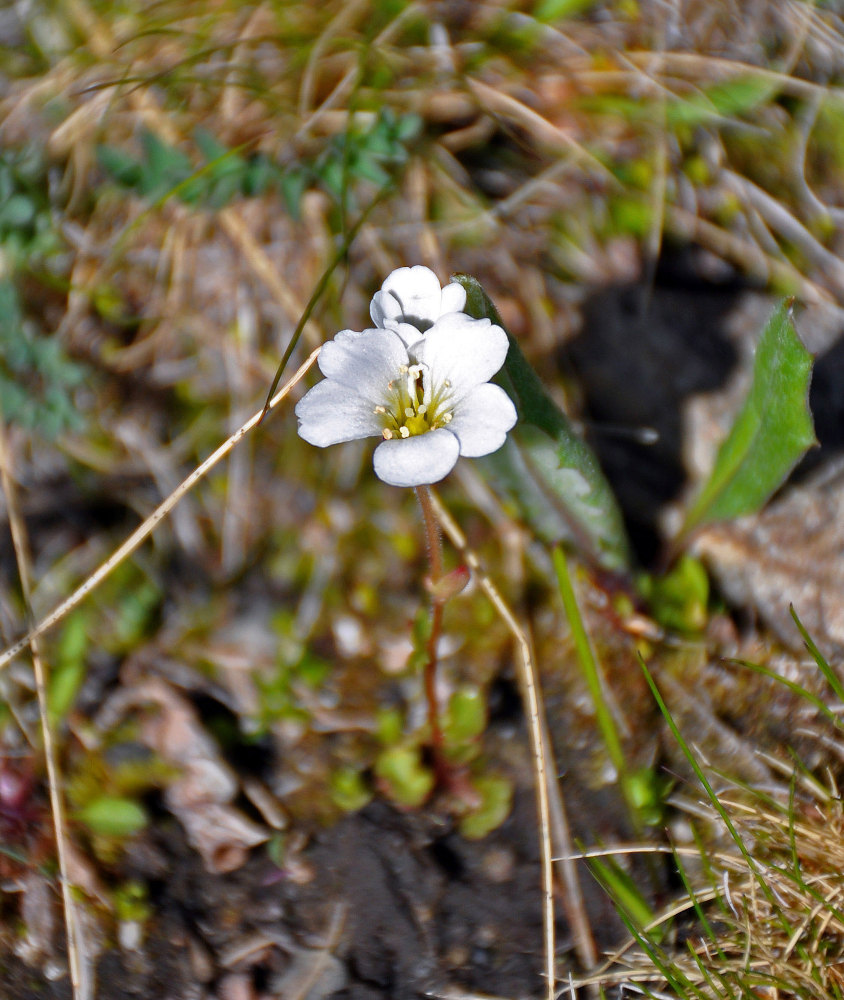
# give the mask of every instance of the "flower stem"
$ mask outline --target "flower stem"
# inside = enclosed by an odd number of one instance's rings
[[[437,651],[442,630],[444,598],[437,595],[435,587],[443,575],[442,540],[430,491],[426,485],[414,487],[421,509],[425,530],[432,588],[431,605],[431,625],[426,647],[427,657],[424,673],[425,694],[428,705],[428,717],[435,768],[440,779],[449,769],[443,753],[443,736],[440,724],[436,690]]]

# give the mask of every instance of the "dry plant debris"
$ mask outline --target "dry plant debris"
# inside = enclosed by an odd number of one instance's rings
[[[807,331],[826,326],[833,349],[842,311],[843,22],[836,5],[787,2],[432,3],[168,1],[150,6],[66,0],[0,10],[0,392],[14,477],[32,549],[32,610],[37,620],[69,595],[222,441],[261,407],[281,356],[327,266],[361,212],[372,210],[305,327],[295,366],[336,330],[362,317],[378,280],[400,263],[475,274],[494,295],[506,323],[557,394],[579,410],[590,395],[561,359],[608,285],[661,286],[658,267],[685,267],[678,244],[695,243],[693,281],[754,282],[798,297]],[[51,723],[66,787],[102,763],[90,722],[104,704],[132,706],[118,745],[139,739],[181,772],[159,795],[145,785],[151,825],[102,852],[75,813],[63,837],[86,902],[85,964],[107,967],[115,922],[146,927],[162,961],[192,969],[194,994],[209,997],[307,993],[313,972],[327,994],[345,981],[354,996],[416,995],[423,983],[404,956],[364,953],[369,980],[350,981],[342,928],[323,945],[261,946],[240,965],[223,961],[226,928],[251,916],[226,910],[224,889],[243,888],[257,857],[274,859],[281,902],[260,927],[333,928],[332,914],[305,912],[309,837],[330,853],[330,824],[373,792],[365,781],[389,725],[417,725],[419,681],[405,671],[422,554],[405,501],[373,485],[360,451],[317,460],[298,442],[290,415],[276,414],[229,454],[224,468],[196,485],[125,566],[43,639],[45,664],[70,692]],[[770,698],[770,686],[742,688],[746,718],[732,718],[721,656],[753,659],[811,688],[804,664],[777,647],[801,647],[786,615],[790,599],[824,649],[841,647],[835,479],[808,480],[752,522],[709,529],[697,541],[726,600],[759,620],[737,626],[721,611],[694,639],[634,634],[620,626],[600,585],[582,585],[632,766],[673,759],[642,687],[635,654],[649,654],[706,758],[761,783],[773,773],[755,749],[789,745],[791,721],[808,767],[839,774],[838,732],[804,706]],[[710,849],[722,912],[715,943],[694,943],[682,969],[695,989],[834,996],[841,993],[836,794],[791,804],[749,810],[752,796],[722,799],[772,875],[773,904],[721,841]],[[535,636],[552,737],[587,842],[629,837],[558,618],[546,559],[478,476],[464,470],[444,496],[498,586]],[[444,634],[445,696],[467,682],[484,693],[490,721],[482,752],[526,788],[531,780],[520,723],[512,717],[511,633],[477,590],[455,605]],[[416,943],[437,970],[432,979],[478,991],[538,992],[498,923],[481,921],[442,958],[416,911]],[[57,913],[43,907],[45,821],[41,839],[5,845],[26,855],[23,905],[3,899],[3,954],[14,952],[12,927],[20,911],[28,927],[20,950],[42,982],[58,970]],[[39,757],[38,713],[30,669],[19,659],[1,675],[3,757]],[[178,920],[190,899],[162,889],[168,863],[192,871],[174,836],[169,856],[159,837],[171,810],[215,877],[201,928]],[[140,996],[162,996],[142,940],[96,995],[115,1000],[134,967]],[[5,545],[0,617],[7,646],[22,634],[26,615]],[[619,926],[591,886],[581,907],[569,878],[564,906],[612,938]],[[438,857],[437,877],[462,856],[444,836],[404,833],[396,841]],[[120,666],[150,647],[175,676],[143,678]],[[648,977],[629,955],[606,984]],[[0,975],[4,994],[19,1000],[23,965]],[[521,858],[499,891],[513,890],[535,858]],[[589,965],[588,927],[573,942],[581,966]],[[635,351],[635,310],[623,310],[625,339]],[[31,815],[47,817],[39,769]],[[133,872],[152,895],[131,904]],[[562,979],[576,963],[566,950],[557,956]],[[0,795],[4,830],[16,807]],[[707,978],[721,962],[727,987]],[[629,508],[652,504],[646,488]],[[519,836],[536,836],[522,815]]]

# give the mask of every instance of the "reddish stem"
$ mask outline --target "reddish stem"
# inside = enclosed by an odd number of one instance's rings
[[[424,683],[428,709],[428,718],[435,769],[441,782],[450,770],[448,763],[445,759],[443,734],[440,724],[436,688],[437,653],[442,627],[444,601],[432,595],[431,604],[431,629],[426,645],[427,659],[424,671]],[[430,492],[427,486],[417,486],[415,490],[422,512],[425,529],[431,581],[434,586],[441,578],[443,573],[442,542]]]

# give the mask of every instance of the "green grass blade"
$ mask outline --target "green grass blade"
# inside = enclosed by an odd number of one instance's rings
[[[775,911],[779,911],[778,904],[759,866],[750,853],[733,821],[716,794],[697,759],[681,733],[668,708],[645,661],[640,655],[639,660],[649,687],[664,719],[687,761],[704,789],[711,804],[721,819],[766,899]],[[790,933],[791,929],[782,916],[785,932]]]
[[[597,724],[616,772],[632,818],[637,827],[641,825],[636,804],[631,796],[625,755],[617,729],[604,694],[599,668],[580,612],[563,550],[558,546],[553,550],[552,557],[560,595],[572,635],[577,659],[595,709]]]
[[[818,667],[838,699],[844,702],[844,687],[836,674],[832,669],[826,659],[820,651],[805,627],[800,620],[794,608],[790,603],[789,610],[794,621],[808,650],[815,660]]]
[[[753,671],[782,685],[816,708],[823,715],[837,728],[844,728],[844,721],[830,709],[822,698],[814,694],[798,683],[790,680],[778,673],[763,665],[744,660],[730,660],[729,662]]]

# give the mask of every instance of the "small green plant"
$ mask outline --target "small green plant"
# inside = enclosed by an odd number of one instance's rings
[[[193,148],[186,151],[166,142],[153,132],[145,130],[139,134],[140,156],[109,145],[97,147],[97,158],[101,167],[113,180],[150,201],[157,202],[172,196],[189,205],[211,209],[223,208],[237,197],[255,197],[274,189],[281,195],[289,213],[295,218],[299,217],[302,196],[307,189],[321,187],[340,205],[349,200],[349,181],[365,181],[382,188],[390,183],[393,172],[405,164],[409,155],[408,146],[420,130],[420,120],[413,114],[397,115],[385,107],[366,124],[353,124],[349,130],[331,138],[321,152],[309,160],[284,163],[262,152],[249,154],[242,148],[228,149],[206,130],[198,128],[193,135]]]
[[[659,624],[670,630],[681,633],[698,633],[705,627],[708,617],[708,606],[710,590],[709,579],[703,564],[690,554],[684,553],[665,574],[642,574],[638,581],[639,590],[648,603],[650,613]]]
[[[31,145],[17,149],[7,149],[0,152],[0,276],[7,276],[22,270],[34,270],[62,249],[63,243],[55,227],[44,156]]]
[[[26,429],[36,431],[50,440],[65,430],[78,430],[85,424],[73,394],[87,376],[87,369],[69,357],[57,339],[42,332],[36,321],[27,317],[19,283],[24,274],[41,280],[45,268],[63,247],[55,226],[45,163],[41,155],[28,147],[0,152],[0,405],[4,419]],[[47,279],[53,285],[57,277],[53,274]]]
[[[174,775],[173,768],[153,755],[139,752],[128,731],[122,734],[115,733],[107,748],[95,753],[88,753],[78,759],[68,773],[67,793],[71,817],[86,830],[94,850],[105,863],[111,863],[119,856],[127,839],[144,829],[149,821],[148,813],[141,800],[146,793],[163,788]]]
[[[312,652],[295,636],[295,622],[288,612],[284,611],[275,615],[274,624],[279,640],[279,648],[274,670],[269,674],[256,677],[256,685],[260,694],[260,713],[256,722],[256,734],[265,733],[277,720],[292,720],[307,723],[311,715],[302,703],[301,694],[304,690],[318,688],[332,668],[329,663]]]

